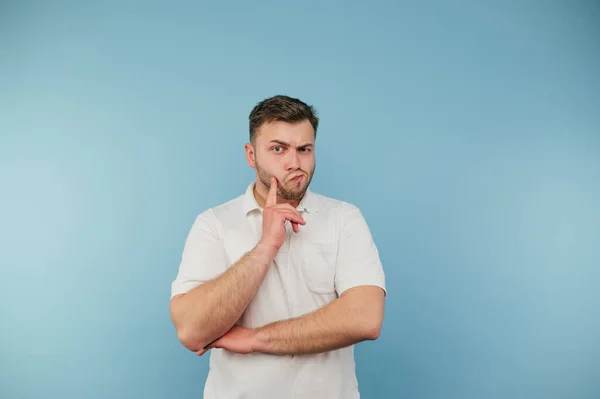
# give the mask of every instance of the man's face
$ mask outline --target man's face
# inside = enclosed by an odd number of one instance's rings
[[[278,183],[278,195],[286,200],[296,201],[302,198],[312,179],[315,168],[314,130],[309,121],[304,121],[293,124],[278,121],[262,125],[257,131],[254,148],[254,162],[258,177],[264,186],[269,190],[271,177],[276,176]]]

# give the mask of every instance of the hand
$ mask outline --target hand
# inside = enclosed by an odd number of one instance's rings
[[[255,330],[246,328],[235,324],[227,333],[196,353],[200,357],[209,350],[213,348],[222,348],[235,353],[244,354],[248,354],[254,351],[256,340],[256,334]]]
[[[306,223],[300,214],[295,208],[288,204],[277,204],[277,181],[275,177],[271,177],[271,185],[263,211],[262,234],[261,243],[274,247],[279,250],[285,240],[286,231],[285,230],[285,222],[290,220],[294,232],[299,232],[299,225],[305,225]]]

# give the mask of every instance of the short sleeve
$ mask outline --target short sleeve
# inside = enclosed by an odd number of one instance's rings
[[[359,209],[352,205],[350,209],[341,216],[341,227],[338,252],[335,281],[335,287],[338,295],[351,288],[366,285],[378,286],[387,292],[385,284],[385,276],[377,247],[373,240],[371,232],[364,217]]]
[[[192,289],[204,283],[217,277],[226,271],[226,262],[224,252],[224,248],[216,227],[218,222],[212,211],[208,210],[199,215],[194,222],[188,234],[184,247],[177,275],[171,286],[171,298],[176,295],[186,293]]]

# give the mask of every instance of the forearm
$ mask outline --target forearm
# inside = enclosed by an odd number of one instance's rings
[[[259,245],[246,254],[219,277],[207,282],[172,300],[171,305],[171,313],[180,340],[188,349],[196,351],[218,338],[230,329],[241,316],[260,286],[276,253],[273,249]]]
[[[312,313],[296,318],[277,322],[269,324],[256,330],[256,351],[265,353],[278,354],[304,354],[324,352],[349,346],[365,340],[373,340],[378,338],[383,310],[379,311],[367,306],[359,300],[349,296],[340,298]]]

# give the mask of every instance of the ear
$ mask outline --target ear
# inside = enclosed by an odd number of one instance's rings
[[[246,143],[245,146],[246,159],[248,164],[251,168],[256,168],[255,157],[255,150],[253,145],[249,143]]]

